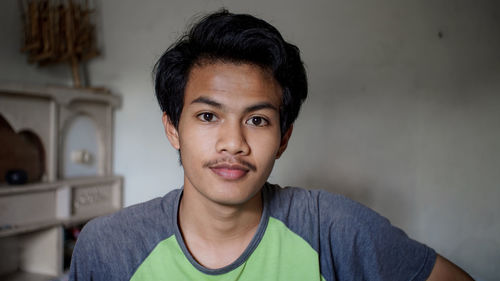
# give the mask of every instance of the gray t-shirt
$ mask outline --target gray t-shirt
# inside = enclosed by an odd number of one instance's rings
[[[173,191],[162,197],[130,207],[112,215],[96,219],[88,223],[80,235],[73,256],[71,267],[70,280],[229,280],[287,280],[426,280],[432,269],[436,259],[436,251],[411,239],[401,230],[391,225],[389,221],[368,208],[345,197],[318,190],[308,190],[297,188],[284,188],[266,183],[262,191],[264,205],[262,217],[256,234],[242,255],[230,265],[219,269],[208,269],[199,264],[188,251],[177,223],[177,212],[183,189]]]

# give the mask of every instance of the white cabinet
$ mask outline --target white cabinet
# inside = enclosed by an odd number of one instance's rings
[[[0,174],[0,263],[0,280],[48,280],[63,273],[63,248],[65,228],[84,223],[95,217],[117,211],[122,207],[122,197],[123,179],[112,174],[113,128],[113,110],[120,105],[120,98],[101,89],[96,90],[11,84],[0,84],[0,115],[6,122],[0,130],[0,171],[5,174],[8,169],[20,170],[19,165],[25,162],[31,174],[33,169],[42,169],[34,181],[32,176],[29,183],[18,185],[9,185],[5,183],[4,174]],[[36,165],[25,159],[15,159],[16,155],[8,145],[17,145],[15,139],[7,142],[7,134],[22,134],[28,132],[24,137],[35,138],[39,147],[38,160],[42,162]],[[93,126],[85,126],[88,119]],[[83,118],[86,122],[75,122]],[[74,130],[73,124],[79,124]]]

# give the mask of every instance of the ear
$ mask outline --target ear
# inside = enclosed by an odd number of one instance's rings
[[[293,123],[288,129],[283,136],[281,140],[280,146],[278,152],[276,156],[276,159],[280,158],[280,157],[286,149],[287,147],[288,142],[291,136],[293,129]]]
[[[162,118],[162,122],[164,126],[165,132],[169,141],[173,147],[177,150],[181,149],[180,148],[179,136],[178,131],[170,120],[171,119],[167,116],[166,112],[163,112]]]

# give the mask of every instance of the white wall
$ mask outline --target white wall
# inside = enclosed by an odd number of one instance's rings
[[[428,244],[477,277],[486,280],[497,280],[500,275],[498,264],[500,257],[500,223],[498,219],[500,192],[500,6],[498,1],[389,1],[321,1],[289,1],[285,0],[231,1],[108,1],[98,1],[99,42],[104,54],[89,64],[90,79],[93,86],[106,86],[124,97],[123,107],[116,113],[115,154],[115,172],[126,176],[125,203],[129,205],[161,195],[182,184],[182,174],[175,151],[169,147],[160,122],[161,113],[154,98],[151,79],[151,67],[167,46],[177,38],[193,15],[226,6],[232,11],[253,13],[268,20],[280,29],[285,37],[301,48],[310,79],[310,95],[297,122],[288,150],[276,166],[270,181],[282,184],[326,189],[345,194],[377,210],[413,237]],[[70,71],[62,66],[42,70],[26,63],[25,56],[19,54],[20,28],[16,1],[1,1],[0,24],[0,80],[70,84]]]

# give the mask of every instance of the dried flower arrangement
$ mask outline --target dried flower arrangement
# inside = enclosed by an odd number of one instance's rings
[[[28,53],[28,61],[31,63],[37,63],[41,66],[56,63],[66,62],[71,65],[74,87],[82,87],[82,83],[80,77],[79,64],[99,55],[96,45],[95,30],[95,25],[91,23],[91,14],[95,11],[89,8],[88,0],[73,1],[71,0],[19,0],[24,31],[24,43],[21,51]]]

